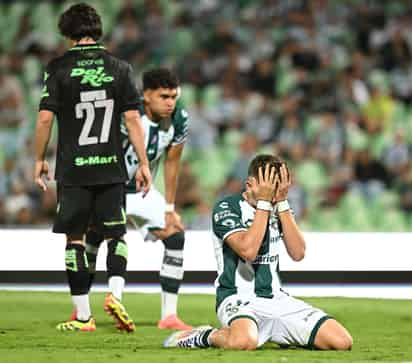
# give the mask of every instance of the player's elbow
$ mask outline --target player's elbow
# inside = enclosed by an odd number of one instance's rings
[[[53,120],[54,115],[51,111],[45,110],[41,110],[38,115],[38,117],[37,121],[38,127],[51,127]]]
[[[305,247],[303,247],[299,249],[293,252],[295,253],[291,254],[291,258],[295,261],[298,262],[304,259],[305,255]]]
[[[125,125],[128,130],[130,130],[130,128],[138,127],[139,117],[139,115],[137,111],[135,110],[129,110],[124,113],[124,117]]]
[[[257,254],[257,250],[254,248],[245,248],[240,251],[240,257],[249,262],[252,262],[256,260]]]

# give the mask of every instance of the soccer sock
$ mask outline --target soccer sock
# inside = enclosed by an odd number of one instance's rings
[[[124,289],[125,284],[125,280],[123,277],[119,276],[111,276],[108,281],[109,285],[109,291],[113,294],[115,298],[121,301],[122,297],[122,293]]]
[[[177,313],[177,294],[183,278],[184,273],[183,268],[183,250],[185,239],[184,232],[178,232],[163,240],[164,246],[165,244],[164,256],[160,273],[160,282],[162,290],[161,297],[162,306],[161,307],[161,317],[163,320],[166,316]]]
[[[211,342],[210,342],[209,338],[212,332],[216,330],[215,328],[206,328],[208,329],[200,330],[198,331],[193,340],[191,343],[192,344],[196,347],[201,348],[207,348],[211,346]]]
[[[89,267],[89,281],[88,286],[89,291],[93,283],[95,275],[96,269],[96,262],[98,251],[100,244],[105,240],[103,235],[92,230],[89,230],[86,234],[86,253],[88,261]]]
[[[125,276],[127,264],[128,249],[126,244],[124,240],[118,239],[113,239],[108,242],[107,266],[107,270],[109,282],[109,287],[110,291],[117,299],[121,300],[125,282]]]
[[[211,345],[210,339],[209,338],[212,332],[216,331],[218,329],[213,328],[209,328],[201,333],[200,346],[203,347],[210,347]]]
[[[176,314],[177,310],[177,305],[178,295],[174,293],[170,293],[162,290],[161,295],[161,318],[163,319],[168,316],[174,314]]]
[[[87,321],[90,319],[91,315],[89,300],[89,296],[87,294],[85,295],[72,295],[72,300],[74,305],[76,309],[77,320],[83,321]]]
[[[88,289],[89,277],[87,257],[85,253],[85,248],[83,245],[70,243],[66,245],[65,258],[66,271],[69,285],[74,304],[75,304],[78,319],[83,320],[87,320],[91,317],[88,296]]]

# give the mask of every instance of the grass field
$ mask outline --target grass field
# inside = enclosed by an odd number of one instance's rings
[[[412,301],[329,298],[313,298],[305,300],[323,309],[344,323],[354,337],[354,349],[349,352],[331,352],[309,351],[302,349],[281,349],[273,344],[268,344],[254,352],[237,352],[214,349],[194,350],[166,349],[162,348],[162,342],[169,332],[157,330],[156,325],[159,313],[159,296],[151,294],[125,294],[124,302],[138,326],[134,334],[120,333],[116,331],[112,322],[102,309],[104,295],[96,293],[91,296],[93,312],[97,321],[97,331],[93,333],[61,333],[55,330],[55,325],[69,316],[72,307],[68,293],[13,292],[0,291],[0,363],[44,363],[65,362],[69,363],[140,362],[188,362],[192,363],[207,362],[268,362],[272,363],[319,362],[412,362]],[[180,316],[193,325],[211,324],[216,326],[217,322],[214,311],[214,297],[207,295],[181,295],[180,300]]]

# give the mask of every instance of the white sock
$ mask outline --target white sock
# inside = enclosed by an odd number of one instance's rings
[[[109,285],[109,291],[113,294],[115,298],[121,301],[122,297],[122,293],[124,289],[125,284],[125,280],[123,277],[119,276],[111,276],[108,281]]]
[[[84,295],[72,295],[72,300],[74,305],[76,309],[77,319],[79,320],[86,321],[90,319],[91,315],[89,300],[89,298],[88,294]]]
[[[168,316],[173,314],[176,315],[177,313],[177,303],[178,295],[173,293],[162,291],[161,294],[161,319],[163,319]]]

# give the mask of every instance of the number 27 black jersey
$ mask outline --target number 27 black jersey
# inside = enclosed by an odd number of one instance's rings
[[[40,110],[50,110],[56,115],[58,124],[58,142],[56,162],[56,180],[60,183],[66,185],[93,185],[119,183],[127,181],[127,174],[123,156],[120,126],[122,113],[129,110],[136,110],[139,104],[139,96],[135,86],[131,68],[129,64],[112,56],[99,44],[75,46],[62,56],[50,61],[45,74],[45,83],[40,102]]]

